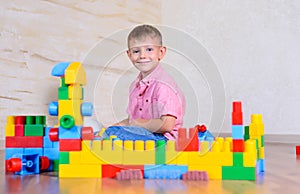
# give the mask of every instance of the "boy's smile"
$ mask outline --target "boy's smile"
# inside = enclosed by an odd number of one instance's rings
[[[166,47],[159,45],[159,44],[157,40],[149,37],[147,37],[141,40],[136,39],[130,41],[130,47],[128,51],[127,50],[127,54],[129,58],[133,64],[141,73],[143,78],[150,74],[155,68],[158,64],[161,59],[163,58],[166,51]]]

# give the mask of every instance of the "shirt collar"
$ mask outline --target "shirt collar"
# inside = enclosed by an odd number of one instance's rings
[[[162,68],[160,64],[158,64],[152,72],[147,76],[143,79],[142,80],[142,75],[140,72],[136,80],[136,86],[142,85],[146,85],[149,86],[154,80],[158,79],[160,74],[161,74]]]

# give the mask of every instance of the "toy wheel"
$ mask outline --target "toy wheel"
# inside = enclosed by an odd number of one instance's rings
[[[53,142],[58,141],[59,140],[58,129],[59,128],[51,128],[49,131],[49,139]]]
[[[75,122],[74,118],[72,116],[68,115],[65,115],[61,117],[60,122],[61,127],[68,129],[74,126]]]
[[[6,168],[8,172],[17,172],[21,171],[22,167],[22,160],[19,158],[12,158],[8,160]]]
[[[49,161],[48,157],[44,156],[42,156],[38,159],[40,159],[40,170],[45,170],[49,168],[50,164],[50,159]]]

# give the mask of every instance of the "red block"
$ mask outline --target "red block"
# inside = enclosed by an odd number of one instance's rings
[[[300,155],[300,146],[296,146],[296,155]]]
[[[237,101],[233,102],[232,118],[232,125],[243,125],[243,119],[242,104],[240,101]]]
[[[178,131],[178,137],[176,150],[179,151],[198,151],[199,149],[198,133],[198,129],[196,127],[194,128],[190,128],[189,131],[189,137],[187,137],[186,128],[180,128]]]
[[[125,170],[138,169],[142,171],[143,178],[144,176],[144,166],[142,165],[117,165],[119,164],[113,165],[107,164],[103,164],[102,167],[102,178],[106,178],[104,177],[111,178],[115,178],[118,172],[122,171],[120,170]]]
[[[233,111],[231,112],[242,112],[242,103],[240,101],[236,101],[234,102],[233,103]]]
[[[120,167],[122,166],[116,165],[103,164],[102,167],[102,178],[115,178],[118,171],[119,172],[120,172],[122,168]]]
[[[243,113],[241,112],[232,112],[232,125],[243,125]]]
[[[8,137],[7,135],[6,140],[6,148],[42,148],[43,146],[43,136],[20,136]]]
[[[244,140],[242,139],[233,139],[232,142],[232,151],[235,152],[244,152]]]
[[[24,125],[26,120],[26,116],[16,116],[15,119],[15,124],[17,124]]]
[[[94,139],[94,135],[93,128],[91,127],[82,127],[81,134],[81,138],[84,140],[92,140]]]
[[[81,149],[81,139],[60,139],[59,142],[59,151],[80,151]]]
[[[15,124],[15,136],[24,136],[24,125],[20,124]]]

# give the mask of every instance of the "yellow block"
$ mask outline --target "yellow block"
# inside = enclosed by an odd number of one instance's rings
[[[81,154],[80,159],[80,163],[83,164],[105,164],[105,162],[93,151],[92,146],[92,141],[90,140],[83,140],[82,143],[82,150],[80,152]]]
[[[13,124],[6,124],[5,133],[6,136],[15,136],[15,125]]]
[[[262,123],[250,123],[249,128],[249,133],[250,137],[253,136],[259,136],[264,135],[264,124]]]
[[[65,83],[68,84],[75,84],[86,85],[86,73],[83,67],[80,62],[72,62],[67,68],[65,71]]]
[[[96,157],[97,157],[104,162],[102,163],[109,164],[122,164],[123,158],[122,141],[120,140],[113,140],[115,141],[109,140],[103,140],[105,141],[98,140],[94,140],[92,143],[92,152],[95,153]]]
[[[169,140],[168,142],[167,140],[166,149],[166,164],[172,164],[176,165],[177,163],[177,158],[179,154],[176,150],[176,145],[174,140]]]
[[[188,165],[189,159],[189,152],[178,152],[178,155],[176,159],[177,161],[177,165]]]
[[[251,123],[255,123],[258,124],[263,123],[262,118],[262,114],[252,114],[251,117]]]
[[[246,167],[256,167],[257,157],[256,140],[250,139],[246,141],[245,142],[245,150],[243,156],[243,166]]]
[[[155,164],[155,149],[150,149],[146,150],[144,149],[145,145],[144,146],[144,141],[135,141],[134,144],[135,149],[133,149],[132,142],[133,141],[124,141],[123,163],[125,165],[134,165]]]
[[[260,147],[259,150],[259,159],[265,159],[265,156],[264,147]]]
[[[58,119],[60,122],[60,118],[65,115],[68,115],[73,116],[73,117],[75,121],[75,125],[79,126],[82,125],[83,125],[83,118],[81,114],[81,108],[82,100],[59,100],[58,103]]]
[[[83,90],[82,86],[81,86],[77,84],[78,85],[69,85],[68,88],[68,97],[69,99],[78,100],[82,100],[83,98]]]
[[[232,166],[233,164],[233,156],[232,152],[207,152],[206,154],[202,154],[198,152],[188,152],[188,165],[203,165],[222,166]]]
[[[210,142],[206,141],[201,141],[200,144],[200,154],[202,154],[202,155],[209,152],[210,150]]]
[[[82,164],[60,164],[59,167],[59,177],[62,178],[101,178],[102,176],[102,166],[100,165]]]
[[[208,174],[208,178],[211,179],[218,180],[222,179],[222,167],[220,166],[201,165],[190,165],[192,166],[188,166],[188,171],[192,171],[196,170],[201,171],[206,171]]]
[[[221,152],[222,151],[224,150],[224,142],[225,142],[223,137],[217,137],[216,136],[215,141],[219,142]]]
[[[15,124],[15,116],[7,116],[7,124]]]
[[[81,162],[81,151],[70,151],[69,154],[69,164],[80,164]]]
[[[222,147],[221,143],[223,142],[218,141],[214,141],[212,145],[212,147],[211,151],[214,152],[221,152],[221,147]]]

